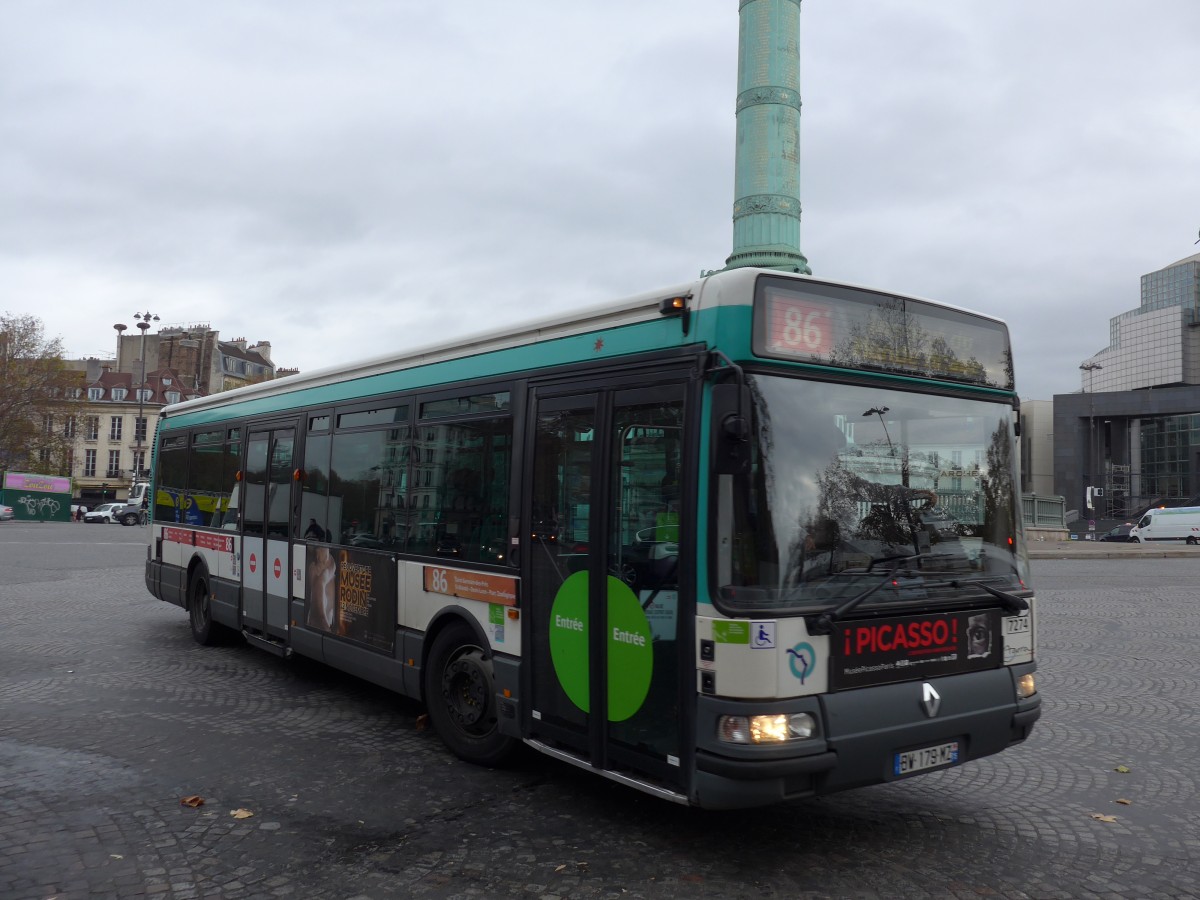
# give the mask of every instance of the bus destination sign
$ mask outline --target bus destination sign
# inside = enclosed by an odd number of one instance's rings
[[[837,625],[832,639],[831,686],[838,690],[905,681],[998,667],[1001,663],[1002,647],[999,612],[993,610],[970,611],[842,622]]]
[[[959,310],[940,307],[920,300],[819,283],[802,283],[763,276],[757,283],[755,302],[755,352],[761,356],[855,368],[869,368],[902,374],[1013,389],[1007,328],[1002,322]]]

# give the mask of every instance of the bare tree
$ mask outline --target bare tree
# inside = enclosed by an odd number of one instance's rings
[[[46,339],[42,322],[34,316],[20,316],[5,312],[0,318],[0,468],[33,471],[43,474],[69,475],[71,449],[74,443],[73,424],[81,404],[82,375],[65,367],[61,339]]]

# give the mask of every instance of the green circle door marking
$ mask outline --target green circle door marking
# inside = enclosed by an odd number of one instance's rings
[[[623,721],[631,717],[640,709],[648,694],[652,677],[653,659],[652,633],[643,608],[631,588],[618,578],[609,575],[607,579],[608,607],[608,720],[614,722]]]
[[[549,627],[549,638],[552,663],[560,685],[573,704],[585,713],[589,711],[588,634],[588,604],[587,600],[588,572],[582,571],[570,575],[558,589],[552,605]]]
[[[628,719],[640,709],[649,692],[653,668],[652,632],[641,605],[631,589],[618,578],[611,576],[606,579],[608,611],[607,661],[608,671],[608,721],[618,722]],[[587,601],[588,573],[578,572],[567,578],[559,588],[552,605],[549,627],[551,658],[560,685],[573,704],[585,713],[589,711],[589,687]]]

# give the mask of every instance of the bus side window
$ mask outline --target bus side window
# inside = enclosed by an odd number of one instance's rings
[[[508,516],[508,492],[512,442],[511,437],[512,419],[506,417],[420,426],[412,496],[419,507],[421,519],[409,548],[410,552],[473,562],[495,562],[503,552]]]

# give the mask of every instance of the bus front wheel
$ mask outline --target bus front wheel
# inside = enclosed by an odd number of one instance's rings
[[[213,646],[220,642],[220,626],[212,622],[209,586],[207,576],[198,572],[189,580],[188,593],[188,610],[192,636],[197,643],[206,646]]]
[[[429,716],[440,737],[457,756],[471,763],[487,766],[499,765],[512,755],[518,745],[517,739],[500,733],[497,715],[492,660],[486,647],[481,647],[473,630],[465,622],[457,622],[444,628],[434,640],[424,671],[424,693]]]

